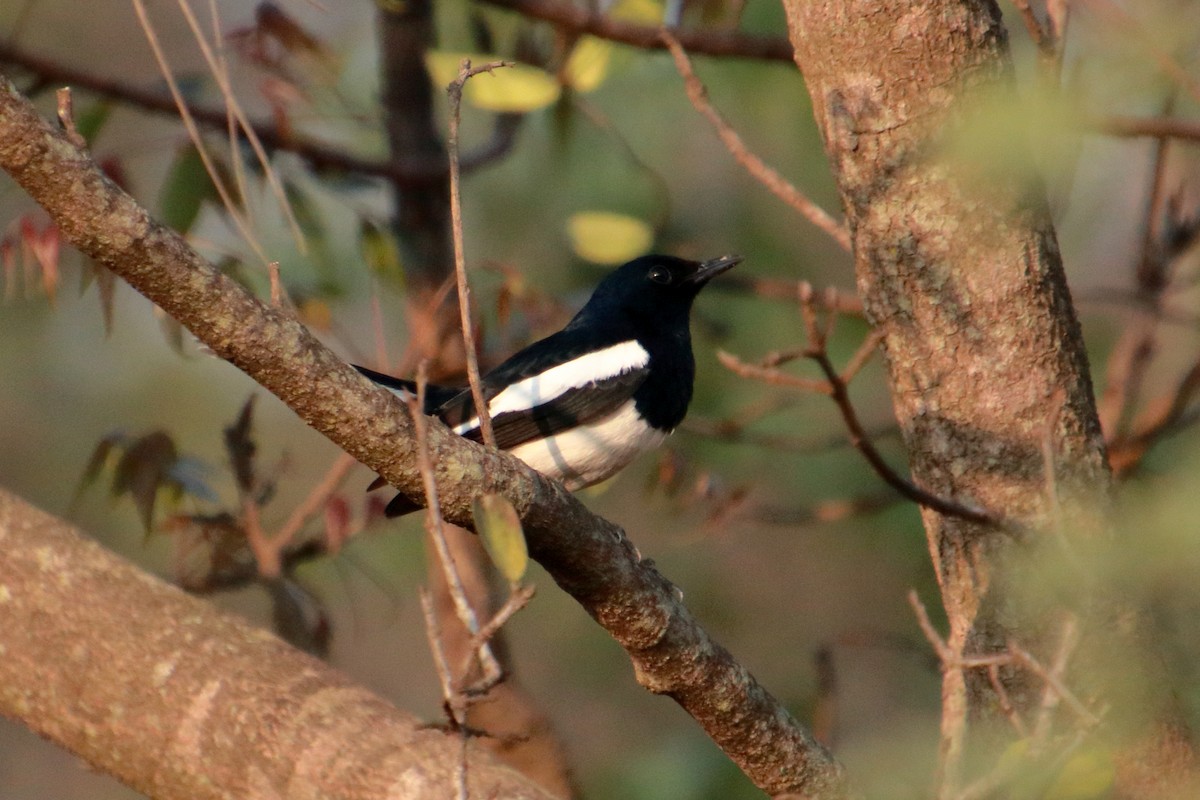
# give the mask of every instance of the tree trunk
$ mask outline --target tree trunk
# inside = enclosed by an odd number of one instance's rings
[[[854,245],[857,282],[869,322],[881,330],[894,408],[908,449],[913,480],[933,494],[980,506],[1028,530],[1048,524],[1061,512],[1076,526],[1102,526],[1110,481],[1080,328],[1073,309],[1043,191],[1034,178],[1025,142],[1014,136],[992,157],[1004,166],[993,169],[953,157],[955,140],[998,98],[1015,94],[1007,38],[996,4],[983,0],[785,0],[790,34],[843,202]],[[924,510],[922,514],[949,624],[948,645],[956,655],[1002,650],[1014,631],[1005,616],[1004,580],[996,557],[1011,540],[994,528]],[[943,758],[961,750],[968,711],[984,712],[991,702],[986,680],[968,681],[960,668],[944,670]],[[1029,700],[1020,686],[1012,686],[1015,701]]]

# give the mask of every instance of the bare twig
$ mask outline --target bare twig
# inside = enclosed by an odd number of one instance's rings
[[[872,329],[842,370],[840,377],[844,383],[849,384],[857,375],[876,351],[879,345],[884,340],[884,335],[882,329]]]
[[[935,652],[943,668],[957,661],[955,655],[942,637],[934,627],[930,619],[926,608],[915,589],[910,589],[906,596],[908,603],[913,610],[919,626],[923,634]]]
[[[463,238],[458,149],[459,145],[459,128],[462,94],[465,83],[473,76],[499,68],[511,66],[511,62],[495,62],[472,68],[469,59],[464,59],[457,78],[447,87],[450,103],[449,129],[447,142],[450,170],[450,198],[455,267],[461,324],[464,341],[467,371],[476,413],[485,444],[495,448],[496,442],[486,398],[483,391],[478,364],[476,344],[471,316],[470,289],[466,273]]]
[[[727,351],[718,350],[716,354],[718,361],[725,367],[740,377],[749,378],[773,385],[787,386],[818,394],[832,395],[834,389],[825,381],[795,376],[781,370],[747,363]]]
[[[177,0],[177,4],[186,21],[203,56],[210,73],[216,82],[229,114],[234,118],[244,134],[284,215],[299,253],[307,254],[307,244],[294,213],[292,206],[261,142],[258,138],[232,88],[224,61],[214,54],[187,0]],[[236,150],[231,150],[231,158],[235,160],[241,159]]]
[[[455,777],[456,800],[467,800],[466,773],[467,769],[466,746],[469,734],[466,724],[467,698],[455,688],[454,681],[442,643],[441,631],[432,595],[426,587],[420,587],[419,595],[427,637],[442,691],[443,703],[452,728],[460,738],[461,747]]]
[[[955,641],[954,647],[940,636],[932,624],[925,607],[915,590],[910,590],[907,599],[914,612],[919,626],[939,659],[942,676],[942,711],[939,732],[940,737],[937,766],[934,781],[936,796],[942,799],[951,793],[958,781],[966,731],[967,713],[962,657],[963,637],[951,634]]]
[[[425,361],[418,366],[416,379],[417,385],[417,395],[406,398],[406,403],[414,425],[417,448],[418,462],[426,497],[425,527],[433,544],[443,571],[449,596],[463,625],[473,637],[479,630],[478,619],[467,598],[465,588],[459,575],[443,529],[438,492],[428,448],[428,419],[424,413],[425,392],[427,383]],[[480,666],[485,679],[493,679],[503,671],[489,645],[485,642],[477,650]]]
[[[133,0],[135,11],[145,36],[152,50],[162,76],[166,82],[181,120],[230,218],[246,243],[264,264],[270,260],[234,201],[209,154],[158,39],[157,34],[149,18],[142,0]]]
[[[512,10],[528,18],[544,20],[574,35],[586,34],[646,49],[661,49],[665,47],[659,27],[632,23],[604,16],[595,6],[575,4],[561,0],[481,0],[486,4]],[[729,56],[792,63],[793,49],[787,38],[762,36],[731,30],[681,30],[674,33],[688,50],[700,54],[715,56]]]
[[[493,638],[512,616],[525,607],[536,593],[536,587],[532,585],[518,586],[510,594],[505,602],[492,618],[473,634],[468,650],[468,660],[461,665],[460,674],[464,675],[468,674],[474,653],[478,651]],[[483,682],[469,687],[472,694],[489,691],[502,676],[499,672],[492,676],[486,676]]]
[[[391,160],[383,160],[359,157],[338,147],[309,139],[290,131],[284,131],[271,122],[261,121],[250,124],[265,149],[292,152],[304,159],[314,170],[334,170],[384,178],[397,185],[417,186],[444,181],[449,172],[444,159],[413,157]],[[13,64],[31,72],[42,82],[63,83],[151,112],[178,115],[178,106],[170,95],[107,78],[20,50],[7,41],[0,41],[0,63]],[[488,141],[461,157],[461,170],[465,174],[492,163],[507,154],[514,144],[521,117],[507,114],[497,116],[492,134]],[[195,125],[216,130],[228,130],[229,109],[190,104],[187,109]]]
[[[996,695],[1001,711],[1012,726],[1018,737],[1024,739],[1029,735],[1028,729],[1023,720],[1016,711],[999,673],[1000,664],[992,664],[987,667],[989,682]]]
[[[851,251],[849,234],[844,224],[835,219],[749,149],[740,136],[713,106],[707,97],[707,89],[694,72],[687,54],[676,37],[665,28],[660,35],[673,56],[677,68],[685,83],[686,92],[694,108],[710,122],[732,156],[751,176],[813,224],[829,235],[846,251]]]
[[[88,144],[76,128],[74,119],[72,91],[68,86],[56,90],[57,112],[57,118],[66,136],[74,145],[82,150],[87,148]]]
[[[829,393],[841,412],[853,445],[864,457],[879,476],[887,483],[910,500],[940,513],[980,523],[1007,529],[1011,524],[985,510],[934,495],[899,475],[886,462],[867,436],[850,399],[847,384],[839,374],[829,358],[823,333],[818,324],[812,301],[812,291],[810,286],[802,295],[801,309],[810,341],[807,356],[818,364],[828,381]]]
[[[1126,138],[1139,137],[1172,138],[1200,141],[1200,121],[1179,119],[1168,117],[1137,117],[1114,115],[1094,120],[1090,125],[1099,132],[1107,135]]]
[[[1011,641],[1008,649],[1014,660],[1039,677],[1044,683],[1043,695],[1034,725],[1032,739],[1035,746],[1041,746],[1049,737],[1053,711],[1061,700],[1079,719],[1083,726],[1090,728],[1099,723],[1099,718],[1078,699],[1065,684],[1063,678],[1066,672],[1068,662],[1080,640],[1078,621],[1074,614],[1066,613],[1062,621],[1058,647],[1049,668],[1044,667],[1030,653]]]
[[[351,470],[357,463],[356,459],[342,452],[335,460],[319,483],[313,487],[306,498],[299,504],[278,531],[274,539],[280,547],[286,546],[309,520],[319,514],[339,488]],[[331,543],[334,550],[337,543]]]

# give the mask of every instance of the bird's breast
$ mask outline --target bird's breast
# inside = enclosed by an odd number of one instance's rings
[[[634,401],[630,400],[612,413],[587,424],[559,432],[546,438],[528,442],[513,448],[510,452],[538,471],[561,480],[571,491],[595,484],[612,476],[640,454],[661,444],[668,432],[647,424],[638,411]]]

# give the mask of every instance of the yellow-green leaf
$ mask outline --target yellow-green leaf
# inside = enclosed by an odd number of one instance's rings
[[[622,20],[646,24],[661,25],[664,15],[664,4],[655,0],[618,0],[609,11],[608,17]]]
[[[610,265],[622,263],[648,251],[654,240],[654,230],[644,221],[631,216],[609,212],[579,212],[568,219],[568,229],[573,249],[577,255],[586,260],[596,263]]]
[[[555,102],[561,94],[561,87],[557,81],[543,70],[522,63],[473,76],[464,86],[464,98],[470,105],[487,110],[506,113],[526,113],[543,108]],[[463,58],[469,59],[474,67],[502,59],[492,55],[439,51],[430,51],[426,56],[427,66],[435,83],[444,87],[457,79]]]
[[[491,559],[503,575],[512,583],[516,583],[523,577],[528,565],[528,552],[521,522],[512,504],[503,496],[496,494],[486,494],[476,498],[473,503],[473,516],[476,529]]]
[[[1067,761],[1044,795],[1042,800],[1098,800],[1109,795],[1115,780],[1116,769],[1110,754],[1102,749],[1086,749],[1076,754]]]
[[[608,77],[613,47],[611,42],[586,35],[580,39],[572,51],[564,69],[564,78],[568,84],[578,92],[586,93],[595,90]]]

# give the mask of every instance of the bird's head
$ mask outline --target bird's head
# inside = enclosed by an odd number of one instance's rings
[[[626,263],[611,273],[598,285],[585,310],[606,315],[616,313],[634,317],[669,317],[681,313],[686,317],[697,294],[713,278],[741,262],[742,256],[729,255],[701,262],[667,255],[646,255]]]

